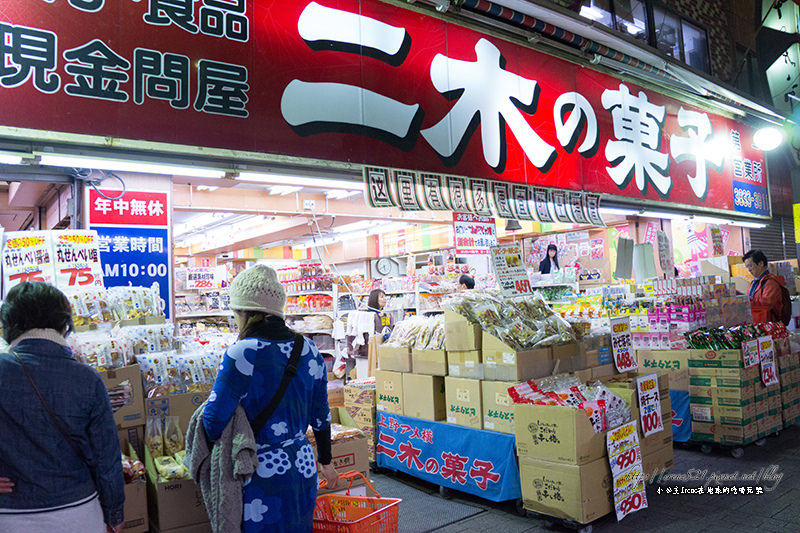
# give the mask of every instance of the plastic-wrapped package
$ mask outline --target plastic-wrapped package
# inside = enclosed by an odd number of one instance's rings
[[[442,315],[438,316],[412,316],[396,324],[389,338],[386,343],[386,346],[395,347],[407,347],[420,350],[438,350],[443,348],[444,344],[444,323]]]
[[[164,455],[164,443],[162,427],[162,422],[160,417],[148,417],[146,420],[145,443],[152,457],[159,457]]]
[[[184,479],[186,478],[186,469],[183,465],[178,463],[173,457],[170,456],[154,457],[154,464],[159,475],[159,480],[160,482]]]
[[[179,425],[179,417],[175,416],[165,416],[164,443],[164,450],[166,455],[173,455],[185,449],[184,436]]]
[[[144,391],[145,397],[150,398],[162,397],[181,392],[181,386],[174,352],[163,352],[159,353],[138,355],[138,358],[143,378]]]
[[[73,315],[73,323],[77,326],[81,326],[113,321],[117,319],[112,306],[110,303],[107,291],[103,287],[85,289],[79,288],[65,289],[64,292],[71,304]]]
[[[123,286],[119,287],[109,287],[108,294],[118,315],[122,320],[156,316],[163,316],[160,304],[160,297],[155,286],[151,287],[140,287]]]
[[[85,332],[77,332],[67,338],[67,342],[72,349],[74,355],[77,360],[94,367],[99,371],[127,366],[133,359],[132,349],[125,339],[117,337],[111,332],[103,330],[93,330]]]
[[[182,392],[192,393],[205,392],[209,392],[213,385],[213,380],[209,380],[209,376],[205,372],[202,353],[185,353],[176,355],[180,380],[183,386]]]

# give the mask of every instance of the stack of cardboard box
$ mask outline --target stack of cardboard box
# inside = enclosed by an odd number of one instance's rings
[[[775,342],[779,371],[781,406],[781,411],[783,427],[787,427],[797,422],[800,418],[800,353],[793,351],[788,339],[778,339]]]
[[[780,390],[778,386],[765,387],[761,381],[760,365],[744,368],[741,350],[702,350],[694,349],[689,351],[690,391],[690,406],[692,418],[692,440],[715,442],[734,445],[747,444],[782,427],[780,407]]]
[[[363,431],[366,436],[369,460],[373,462],[376,460],[375,455],[376,433],[376,391],[374,385],[372,387],[362,388],[355,384],[350,383],[344,387],[344,400],[345,408],[357,427]]]

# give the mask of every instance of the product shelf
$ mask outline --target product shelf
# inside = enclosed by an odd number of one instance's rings
[[[319,295],[334,296],[334,292],[330,291],[308,291],[306,292],[301,292],[287,293],[286,296],[289,297],[297,297],[302,296]]]
[[[326,315],[331,316],[335,315],[335,311],[317,311],[315,312],[285,312],[286,315],[294,316],[317,315]]]
[[[233,317],[233,311],[227,310],[229,311],[205,311],[186,313],[176,315],[175,319],[178,320],[199,318],[212,317]]]

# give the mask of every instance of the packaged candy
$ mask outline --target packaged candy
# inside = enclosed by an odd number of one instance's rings
[[[168,481],[182,479],[186,479],[186,470],[184,466],[180,464],[172,456],[163,456],[161,457],[155,457],[154,460],[155,467],[159,474],[159,481]]]
[[[146,421],[145,439],[145,443],[152,457],[159,457],[164,455],[164,442],[162,428],[162,422],[160,417],[148,417]]]
[[[164,418],[166,426],[164,432],[164,451],[166,455],[174,455],[185,448],[184,437],[179,425],[179,417],[173,416],[168,416]]]

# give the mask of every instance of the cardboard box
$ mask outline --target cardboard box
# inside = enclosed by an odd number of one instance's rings
[[[605,433],[595,433],[590,421],[585,411],[565,406],[549,406],[522,404],[514,404],[515,431],[517,454],[521,457],[532,457],[548,461],[580,465],[589,463],[607,455],[605,439]]]
[[[562,464],[526,457],[520,457],[520,474],[523,504],[524,508],[550,516],[571,520],[584,524],[591,522],[613,511],[613,497],[611,473],[607,457],[582,465]]]
[[[640,447],[643,455],[653,453],[657,450],[666,446],[672,447],[673,441],[673,429],[671,416],[662,416],[662,420],[663,430],[652,434],[644,438],[641,426],[641,419],[636,418],[636,425],[639,432]]]
[[[689,364],[689,350],[636,350],[637,361],[641,372],[646,372],[652,370],[682,370],[688,368]]]
[[[577,343],[570,343],[566,344],[552,346],[552,359],[557,365],[557,372],[567,372],[575,370],[580,370],[586,368],[586,361],[585,350]]]
[[[145,410],[144,397],[140,367],[138,363],[117,369],[112,369],[105,371],[99,373],[107,390],[110,391],[124,382],[129,382],[131,386],[131,395],[130,402],[119,409],[114,414],[114,419],[118,428],[122,428],[145,425]]]
[[[480,325],[471,323],[464,317],[452,311],[444,310],[445,328],[445,347],[448,352],[453,351],[472,351],[481,349],[482,337],[482,330]]]
[[[401,372],[412,372],[412,367],[411,351],[410,348],[399,347],[387,347],[380,344],[377,348],[378,352],[378,365],[381,370]]]
[[[345,385],[344,390],[344,405],[348,413],[359,426],[375,426],[376,420],[376,389],[366,389]]]
[[[331,445],[332,463],[338,472],[359,471],[369,480],[369,439],[366,434],[362,436],[353,437],[343,440],[333,440]],[[356,423],[352,420],[343,408],[331,408],[331,423],[352,427],[357,427]],[[362,478],[358,477],[353,482],[354,487],[365,484]],[[327,494],[335,491],[328,489],[319,489],[318,494]],[[317,454],[316,446],[311,444],[316,458]]]
[[[747,369],[731,368],[695,367],[689,367],[690,385],[701,386],[728,387],[734,387],[739,388],[754,385],[755,394],[758,396],[758,389],[756,382],[760,380],[760,373],[758,366]]]
[[[741,350],[705,350],[693,349],[689,351],[689,367],[734,368],[743,368],[743,359]]]
[[[145,426],[135,426],[118,430],[118,435],[120,442],[121,451],[127,455],[129,455],[129,448],[132,448],[139,458],[144,457],[144,436]]]
[[[592,379],[599,379],[616,375],[618,373],[613,363],[611,364],[607,364],[592,368]]]
[[[345,406],[344,399],[344,381],[340,379],[341,380],[327,381],[327,397],[329,406],[343,407]]]
[[[141,533],[149,530],[149,526],[147,496],[147,483],[143,480],[125,484],[124,521],[122,527],[122,531],[129,533]]]
[[[146,417],[155,417],[178,416],[181,430],[185,433],[191,417],[195,411],[208,397],[210,393],[182,393],[180,394],[173,394],[166,397],[150,398],[145,401],[146,411]]]
[[[714,422],[718,424],[746,425],[757,419],[755,402],[745,406],[736,407],[732,406],[708,405],[689,404],[693,421],[706,422]]]
[[[586,369],[576,371],[572,373],[583,383],[589,383],[592,379],[592,371],[591,367]]]
[[[738,425],[732,424],[722,424],[718,425],[718,433],[716,441],[725,444],[747,444],[757,439],[759,431],[759,423],[755,421],[747,424]]]
[[[692,420],[692,440],[707,442],[714,442],[717,440],[719,432],[717,428],[717,424],[713,422],[701,422]]]
[[[444,376],[448,375],[448,362],[446,350],[415,350],[412,350],[412,366],[414,373],[421,374],[425,374],[439,376]]]
[[[482,383],[482,395],[483,425],[484,429],[514,434],[514,404],[508,393],[509,382],[503,381],[488,381],[484,380]]]
[[[480,350],[474,350],[470,351],[447,351],[448,369],[449,376],[477,379],[482,379],[484,375],[483,372],[482,355]]]
[[[150,455],[149,451],[145,446],[145,465],[148,482],[147,487],[148,512],[152,520],[161,531],[195,525],[209,522],[200,488],[192,479],[159,482],[153,459]]]
[[[647,453],[642,452],[642,466],[646,481],[651,482],[655,481],[658,476],[672,469],[674,465],[674,453],[671,441],[669,444],[653,449]]]
[[[739,388],[733,387],[711,387],[690,385],[690,402],[698,404],[740,406],[755,402],[755,398],[754,387],[751,385]]]
[[[482,419],[483,415],[482,408],[481,382],[480,380],[447,376],[445,380],[446,406],[446,422],[479,429],[483,428]]]
[[[498,352],[494,350],[483,352],[484,366],[484,379],[498,381],[511,381],[516,383],[549,375],[553,372],[554,364],[549,347],[522,352],[511,351],[507,352]],[[490,335],[484,336],[484,342]]]
[[[403,402],[404,398],[403,393],[402,373],[390,371],[379,370],[375,372],[376,382],[376,410],[384,412],[403,415]]]
[[[403,415],[433,421],[446,420],[446,415],[444,377],[413,374],[402,374],[403,392]]]
[[[669,371],[669,380],[670,390],[689,391],[690,381],[689,368],[685,368],[679,371]]]

